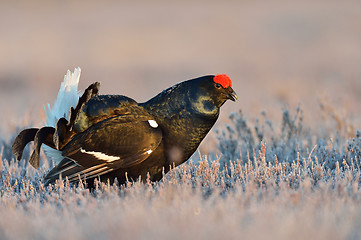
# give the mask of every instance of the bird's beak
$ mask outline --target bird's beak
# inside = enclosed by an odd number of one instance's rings
[[[234,90],[230,87],[229,86],[229,91],[227,95],[227,98],[233,101],[236,101],[238,97],[237,96],[237,95]]]

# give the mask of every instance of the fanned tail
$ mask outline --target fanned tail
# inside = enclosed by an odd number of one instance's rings
[[[12,151],[17,160],[19,160],[20,161],[25,147],[28,143],[34,140],[36,134],[39,129],[37,128],[29,128],[31,129],[26,129],[20,132],[17,137],[16,137],[12,146]]]
[[[55,128],[57,123],[59,119],[64,118],[69,119],[69,109],[77,104],[79,98],[78,87],[80,77],[81,73],[81,69],[79,68],[75,68],[73,74],[69,69],[67,72],[61,85],[58,93],[57,98],[52,107],[48,103],[47,107],[43,106],[47,117],[46,125]],[[52,160],[57,165],[63,158],[61,152],[51,147],[45,146],[43,148],[47,158]]]
[[[45,144],[43,148],[47,158],[52,159],[57,164],[64,159],[60,150],[70,139],[73,135],[73,127],[77,117],[83,105],[92,97],[98,94],[100,84],[97,82],[89,86],[85,91],[83,95],[79,98],[78,90],[78,86],[81,70],[80,68],[76,68],[72,74],[68,69],[67,75],[64,76],[64,80],[61,84],[55,103],[51,108],[49,104],[45,110],[47,118],[46,122],[47,126],[39,129],[35,128],[26,129],[19,133],[14,142],[12,148],[13,153],[17,160],[21,160],[24,148],[29,142],[34,141],[34,150],[30,158],[29,163],[34,167],[39,168],[40,149],[43,143]]]
[[[74,73],[72,73],[68,70],[60,87],[56,100],[52,108],[49,103],[46,108],[44,105],[45,112],[47,117],[46,124],[47,126],[51,126],[55,128],[56,124],[59,119],[63,117],[69,120],[69,109],[77,104],[80,95],[78,93],[78,86],[81,72],[81,68],[75,68]]]
[[[82,108],[92,97],[97,95],[99,91],[100,82],[95,82],[88,87],[83,94],[79,99],[75,109],[72,107],[70,108],[69,117],[69,121],[65,118],[60,118],[57,122],[54,136],[53,141],[55,145],[56,149],[61,150],[71,139],[71,138],[75,133],[73,130],[75,122]]]

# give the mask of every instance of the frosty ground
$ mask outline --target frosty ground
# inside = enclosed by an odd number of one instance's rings
[[[251,1],[106,1],[20,1],[2,1],[0,9],[0,29],[2,33],[0,44],[0,239],[115,239],[124,238],[144,239],[225,238],[266,239],[359,239],[361,231],[360,176],[360,135],[356,130],[361,127],[360,103],[361,99],[361,27],[361,1],[327,1],[321,0],[303,1],[267,0]],[[123,94],[142,102],[178,82],[208,74],[228,73],[239,98],[236,103],[225,103],[217,123],[191,160],[168,174],[161,183],[131,183],[120,187],[100,184],[97,190],[90,192],[82,187],[70,187],[65,183],[45,189],[40,181],[51,165],[42,157],[42,167],[36,171],[24,161],[15,162],[10,150],[12,141],[19,131],[28,127],[41,127],[45,119],[43,105],[54,101],[65,71],[80,66],[83,71],[79,90],[96,81],[102,81],[101,94]],[[23,157],[29,159],[29,149]],[[235,113],[228,119],[230,111]]]
[[[24,160],[16,162],[10,152],[11,141],[2,140],[0,199],[0,239],[116,239],[120,238],[145,239],[200,239],[267,239],[356,239],[360,238],[361,210],[360,172],[361,144],[361,133],[356,131],[353,137],[348,137],[345,125],[341,129],[326,127],[313,130],[303,125],[302,109],[298,108],[293,111],[284,110],[281,123],[277,124],[268,119],[265,112],[252,125],[241,112],[230,114],[230,124],[217,130],[219,154],[202,155],[199,151],[186,163],[174,169],[159,182],[155,183],[144,181],[129,182],[122,186],[99,183],[93,191],[86,190],[86,182],[70,187],[66,180],[45,188],[41,177],[48,171],[50,163],[44,158],[42,168],[36,171]],[[28,159],[29,149],[25,153],[24,158]],[[336,127],[338,121],[333,120]]]

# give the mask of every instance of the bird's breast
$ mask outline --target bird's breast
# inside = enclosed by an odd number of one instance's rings
[[[169,163],[175,163],[176,166],[186,161],[196,150],[201,142],[213,126],[216,120],[217,119],[212,119],[212,120],[194,116],[191,116],[183,111],[181,111],[176,115],[171,118],[163,120],[160,124],[162,128],[163,132],[164,149],[165,149],[167,158]]]

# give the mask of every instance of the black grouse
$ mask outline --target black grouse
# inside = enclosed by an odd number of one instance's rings
[[[88,184],[92,186],[94,178],[112,182],[116,177],[119,183],[124,183],[126,179],[135,180],[140,177],[144,180],[149,172],[151,181],[157,181],[161,179],[164,173],[168,172],[173,165],[177,166],[185,162],[194,152],[215,123],[220,113],[220,108],[228,99],[235,101],[238,95],[233,91],[231,79],[225,74],[205,76],[179,83],[165,90],[145,103],[139,103],[128,97],[120,95],[98,95],[100,83],[96,82],[88,87],[80,98],[75,108],[70,108],[69,119],[59,118],[55,128],[49,127],[25,129],[15,139],[12,150],[17,159],[21,159],[24,148],[30,141],[34,141],[34,150],[29,161],[34,167],[39,168],[39,162],[40,146],[44,144],[61,152],[62,159],[44,178],[45,184],[52,184],[62,176],[63,180],[67,177],[70,182],[76,182],[80,179],[86,179]]]

